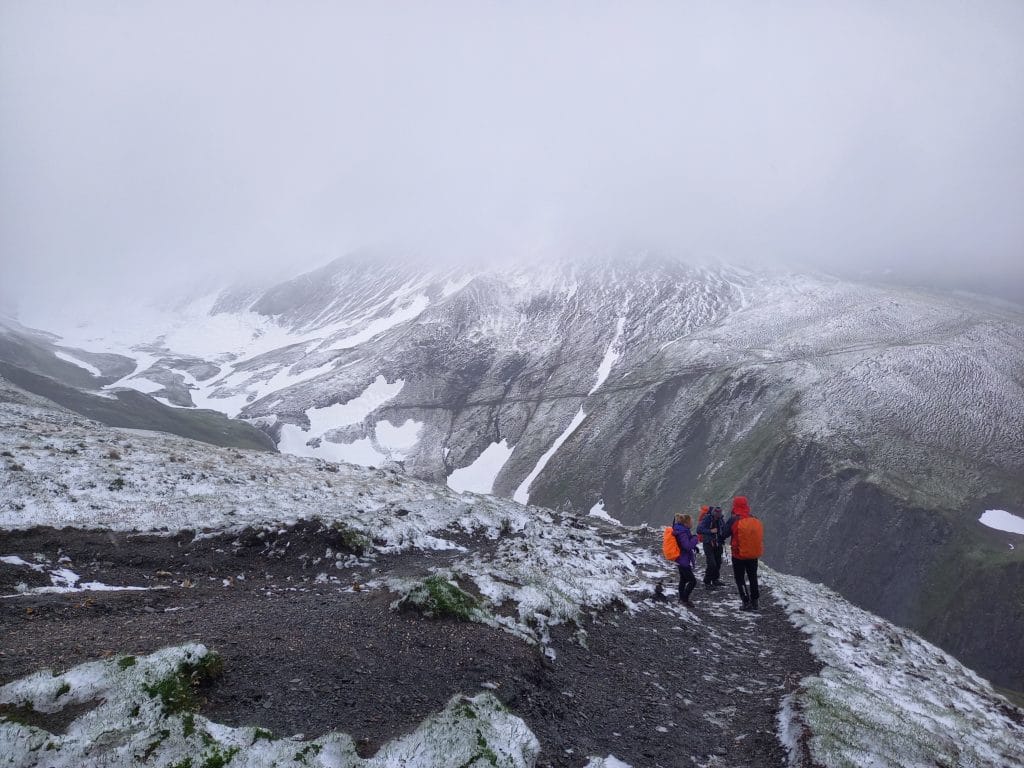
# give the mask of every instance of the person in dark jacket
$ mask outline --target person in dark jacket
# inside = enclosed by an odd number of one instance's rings
[[[706,559],[706,566],[703,581],[706,588],[712,588],[721,586],[720,573],[724,551],[725,535],[724,537],[725,524],[722,511],[720,506],[710,506],[700,520],[697,529],[698,536],[702,539],[703,549]]]
[[[691,533],[692,519],[690,515],[676,514],[672,529],[673,533],[679,545],[680,554],[676,561],[680,573],[679,594],[680,600],[683,605],[690,606],[689,598],[696,584],[696,580],[693,571],[697,546],[697,538],[695,534]]]
[[[723,525],[725,538],[731,538],[730,546],[734,576],[742,603],[742,610],[758,610],[759,590],[757,570],[759,558],[763,555],[763,526],[759,519],[752,515],[746,496],[736,496],[733,501],[731,517]],[[749,591],[746,584],[749,580]]]

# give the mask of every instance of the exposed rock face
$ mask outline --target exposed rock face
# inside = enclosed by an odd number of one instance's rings
[[[745,493],[767,526],[767,560],[778,568],[825,581],[868,608],[922,631],[999,682],[1021,688],[1024,653],[1015,640],[1024,621],[1019,603],[1024,550],[975,522],[986,507],[1024,508],[1024,316],[1018,308],[819,276],[699,269],[670,260],[548,265],[532,268],[437,272],[365,259],[340,261],[280,286],[223,293],[208,309],[169,329],[147,355],[154,395],[222,410],[261,427],[287,452],[376,465],[396,460],[413,476],[445,483],[458,471],[466,487],[548,506],[586,511],[597,504],[625,522],[660,521],[673,511]],[[211,329],[237,330],[215,354],[209,351]]]

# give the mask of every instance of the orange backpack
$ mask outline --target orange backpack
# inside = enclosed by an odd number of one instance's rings
[[[663,553],[666,559],[675,562],[680,557],[681,553],[680,547],[671,527],[665,527],[663,530]]]
[[[697,528],[699,528],[700,524],[705,516],[707,515],[710,510],[710,507],[706,505],[702,505],[700,511],[697,521]],[[699,533],[697,535],[698,543],[703,543],[703,535]]]
[[[741,559],[757,559],[763,555],[763,526],[760,520],[754,516],[741,518],[734,523],[733,532],[733,557]]]

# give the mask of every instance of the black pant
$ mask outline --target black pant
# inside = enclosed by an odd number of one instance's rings
[[[696,584],[696,579],[691,568],[677,563],[680,575],[679,590],[679,595],[681,600],[685,602],[687,601]]]
[[[703,543],[703,549],[706,559],[706,567],[703,582],[706,585],[719,581],[721,566],[723,555],[723,547],[720,545],[716,545],[706,540]]]
[[[757,602],[759,597],[758,581],[757,579],[758,559],[741,559],[733,558],[732,563],[735,578],[741,599],[743,603],[752,602]],[[745,578],[749,580],[750,587],[749,593],[745,585]]]

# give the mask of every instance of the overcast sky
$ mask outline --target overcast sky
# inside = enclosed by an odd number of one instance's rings
[[[582,248],[659,248],[693,257],[750,263],[785,260],[858,270],[895,267],[1024,283],[1024,2],[865,1],[847,2],[391,2],[62,2],[6,0],[0,7],[0,291],[21,301],[173,280],[185,275],[244,268],[283,274],[366,245],[483,258]]]

